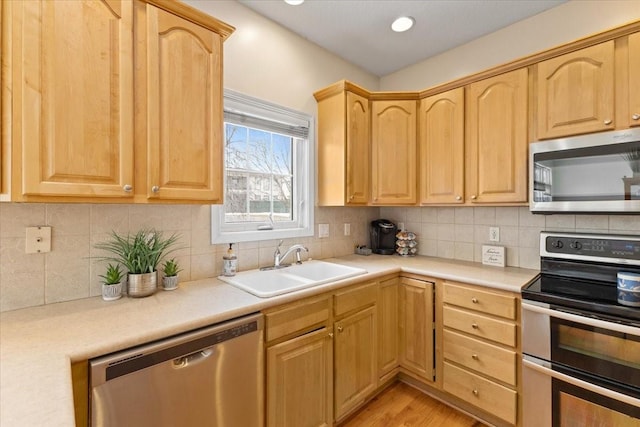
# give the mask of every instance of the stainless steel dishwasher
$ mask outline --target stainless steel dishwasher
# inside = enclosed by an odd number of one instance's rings
[[[263,426],[264,401],[263,396],[264,379],[263,356],[263,318],[261,314],[253,314],[170,338],[90,360],[90,417],[92,426],[143,427],[188,427],[192,426],[231,427],[240,426],[244,427]]]

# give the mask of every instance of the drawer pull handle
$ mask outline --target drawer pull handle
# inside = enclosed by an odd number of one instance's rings
[[[477,330],[479,327],[477,323],[474,323],[470,326],[472,326],[472,328]]]
[[[605,119],[604,122],[605,125],[610,125],[612,124],[612,120],[610,119]]]
[[[472,359],[477,360],[479,360],[479,358],[477,354],[472,354]]]
[[[472,303],[476,304],[480,301],[476,298],[474,296],[471,301],[472,301]]]
[[[479,391],[477,389],[473,389],[472,393],[474,394],[472,395],[479,396]]]
[[[640,120],[640,114],[633,114],[632,117],[633,120],[635,121]]]

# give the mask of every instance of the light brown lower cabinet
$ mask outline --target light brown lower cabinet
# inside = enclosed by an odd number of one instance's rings
[[[380,281],[378,292],[378,330],[379,334],[378,339],[378,375],[380,383],[384,383],[388,378],[396,375],[399,367],[399,336],[398,332],[399,318],[399,285],[400,279],[397,277]]]
[[[434,381],[434,316],[433,283],[409,278],[401,278],[399,303],[400,311],[399,333],[400,337],[400,366],[424,380],[431,382]]]
[[[406,277],[389,275],[375,282],[367,281],[314,297],[297,301],[265,311],[267,376],[266,395],[266,423],[267,427],[331,426],[346,419],[397,376],[490,423],[500,426],[521,426],[518,394],[520,385],[519,299],[517,294],[449,281],[432,280],[413,275]]]
[[[332,397],[333,391],[333,341],[327,328],[321,329],[267,348],[266,354],[267,364],[267,426],[294,427],[303,426],[316,427],[333,425]]]
[[[493,424],[506,425],[522,425],[518,415],[518,406],[519,362],[521,355],[518,342],[519,330],[519,299],[516,294],[459,283],[445,281],[442,285],[442,332],[443,352],[442,387],[444,391],[467,403],[494,418],[488,420]]]

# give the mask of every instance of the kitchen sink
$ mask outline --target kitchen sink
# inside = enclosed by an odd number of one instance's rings
[[[238,273],[231,277],[220,276],[219,279],[259,297],[270,297],[296,291],[323,284],[367,273],[366,270],[329,262],[313,260],[278,269],[264,270],[253,270]]]

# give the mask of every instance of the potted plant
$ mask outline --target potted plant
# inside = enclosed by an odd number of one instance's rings
[[[163,282],[163,290],[173,290],[177,289],[178,285],[178,273],[182,270],[176,260],[173,258],[164,262],[163,269],[164,273]]]
[[[132,297],[142,297],[154,294],[157,287],[157,268],[163,257],[172,251],[178,239],[178,235],[174,234],[165,238],[161,232],[153,229],[143,229],[133,234],[120,235],[112,231],[110,240],[96,244],[95,248],[109,252],[112,256],[100,257],[105,260],[122,264],[128,271],[127,282],[128,294]]]
[[[102,298],[106,301],[116,300],[122,297],[122,280],[124,276],[124,273],[121,269],[119,264],[113,264],[109,263],[104,275],[98,275],[103,279],[102,284]]]

